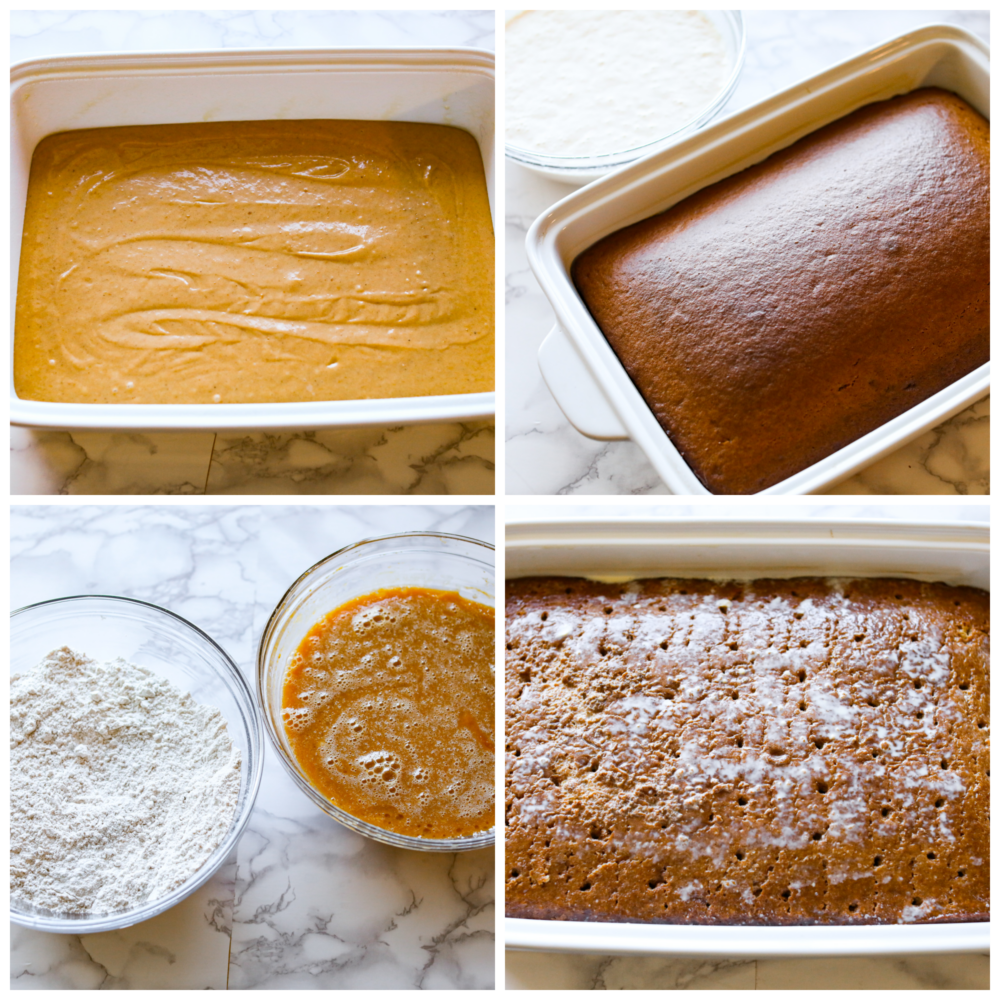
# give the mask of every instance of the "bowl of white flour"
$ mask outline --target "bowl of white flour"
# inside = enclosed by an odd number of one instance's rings
[[[87,595],[38,603],[11,613],[10,820],[11,919],[17,924],[51,932],[91,933],[129,926],[169,909],[211,878],[230,855],[247,822],[262,775],[263,729],[250,687],[226,652],[200,629],[164,608],[127,598]]]
[[[734,90],[743,66],[745,39],[740,11],[620,10],[529,10],[508,12],[505,31],[505,148],[508,159],[564,182],[583,183],[636,160],[697,129],[719,114]]]

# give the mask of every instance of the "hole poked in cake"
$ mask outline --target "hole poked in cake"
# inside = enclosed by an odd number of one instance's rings
[[[943,714],[947,701],[948,687],[929,675],[921,675],[921,690],[914,690],[914,675],[906,676],[904,671],[893,672],[888,668],[881,674],[875,670],[876,676],[867,676],[851,684],[850,697],[846,686],[834,684],[834,690],[840,690],[839,701],[845,706],[843,712],[850,711],[862,728],[857,738],[850,739],[845,733],[839,717],[832,717],[833,708],[829,708],[824,698],[830,685],[827,673],[828,665],[835,662],[837,641],[831,641],[828,653],[822,650],[820,641],[814,640],[809,653],[800,654],[798,649],[789,649],[780,642],[780,635],[773,637],[779,640],[766,647],[762,644],[759,650],[753,644],[741,643],[746,653],[746,666],[736,657],[721,657],[715,662],[719,668],[713,677],[698,676],[706,681],[702,688],[693,689],[683,675],[683,667],[689,657],[707,656],[708,646],[720,651],[719,632],[724,639],[729,638],[725,633],[729,626],[736,618],[736,608],[733,618],[723,624],[716,615],[714,623],[702,613],[701,621],[716,630],[707,638],[705,648],[700,648],[692,641],[695,652],[689,653],[683,649],[685,638],[695,626],[686,624],[686,615],[678,616],[679,623],[668,644],[668,650],[661,654],[658,647],[668,632],[655,621],[644,635],[633,635],[626,625],[622,624],[622,639],[610,638],[610,630],[605,641],[612,647],[611,656],[602,662],[593,654],[606,622],[600,612],[604,602],[595,602],[593,609],[598,623],[591,648],[592,661],[595,665],[595,675],[606,681],[611,690],[605,696],[605,708],[624,698],[647,698],[651,707],[654,699],[663,699],[655,709],[655,719],[669,721],[679,717],[669,713],[680,711],[678,707],[697,702],[698,723],[703,726],[703,737],[695,746],[687,740],[687,730],[676,730],[667,725],[660,727],[650,724],[645,738],[641,741],[643,752],[650,752],[667,773],[673,774],[677,768],[682,768],[685,776],[703,777],[702,770],[709,771],[708,776],[717,782],[718,803],[723,812],[712,825],[703,825],[708,811],[701,812],[711,800],[707,794],[698,800],[695,807],[700,822],[696,826],[696,833],[705,844],[710,837],[724,838],[731,831],[723,813],[727,803],[729,808],[738,796],[742,798],[747,816],[759,819],[761,829],[770,829],[774,820],[768,783],[762,780],[759,787],[753,787],[753,775],[743,772],[755,768],[767,777],[771,771],[777,781],[794,784],[797,806],[800,802],[804,808],[799,811],[799,817],[808,810],[813,817],[805,816],[804,830],[800,827],[798,832],[805,862],[815,870],[817,881],[812,888],[803,888],[801,893],[792,888],[792,894],[796,895],[796,905],[790,909],[795,913],[804,912],[803,908],[810,906],[814,895],[817,911],[824,901],[822,884],[832,875],[835,882],[841,873],[836,862],[837,851],[829,845],[838,844],[838,823],[843,817],[843,807],[838,801],[838,796],[850,797],[852,790],[851,782],[838,776],[834,779],[834,771],[827,771],[828,753],[845,751],[852,763],[857,762],[852,772],[871,795],[861,809],[874,819],[868,821],[870,831],[888,850],[887,835],[896,833],[898,823],[904,831],[916,813],[923,812],[925,817],[935,820],[954,811],[953,824],[957,816],[956,799],[952,797],[951,785],[942,780],[950,778],[953,769],[960,770],[963,779],[967,771],[958,767],[963,761],[957,753],[948,767],[936,771],[933,762],[951,759],[951,750],[945,751],[944,737],[952,731],[948,716]],[[921,727],[916,727],[914,716],[919,707],[926,713],[927,734],[935,734],[934,742],[941,740],[937,747],[925,747],[922,760],[931,768],[924,792],[915,794],[916,801],[909,803],[905,793],[900,796],[900,809],[890,812],[887,804],[884,818],[877,800],[879,792],[876,782],[876,775],[892,776],[904,761],[900,745],[888,736],[884,742],[878,739],[865,739],[865,729],[874,736],[872,728],[877,718],[879,725],[891,725],[895,720],[908,730],[905,737],[906,741],[918,739]],[[868,855],[868,866],[860,859],[859,869],[861,874],[868,872],[867,884],[873,886],[871,894],[859,886],[866,899],[864,906],[858,903],[858,911],[848,917],[847,905],[852,900],[843,890],[850,891],[847,886],[841,886],[828,897],[829,916],[820,919],[835,922],[839,920],[854,923],[885,913],[889,915],[893,906],[905,904],[907,888],[911,894],[925,886],[919,884],[906,886],[894,878],[897,887],[894,891],[883,892],[878,900],[874,899],[874,884],[880,883],[887,874],[894,875],[898,859],[885,855],[878,872],[873,871],[872,855]],[[783,901],[775,906],[784,886],[773,877],[762,882],[760,897],[751,894],[757,886],[751,879],[762,881],[766,876],[759,870],[758,846],[753,844],[739,848],[744,855],[742,862],[737,856],[737,849],[732,840],[719,839],[716,845],[729,848],[724,857],[721,851],[712,859],[717,866],[725,866],[731,873],[726,877],[740,880],[746,888],[745,899],[750,905],[746,912],[761,913],[764,903],[782,913],[789,904]],[[658,870],[646,869],[644,881],[652,881],[658,892],[648,887],[649,906],[661,920],[666,916],[679,923],[690,918],[674,904],[667,906],[667,913],[662,912],[666,900],[671,899],[676,887],[671,884],[675,875],[667,874],[667,887],[659,886],[656,877]],[[618,906],[611,884],[606,885],[601,873],[594,873],[598,881],[590,880],[593,887],[585,904],[581,899],[577,905],[582,909],[595,906],[606,898],[609,906]],[[562,783],[604,794],[604,787],[592,784],[596,779],[582,773],[585,763],[579,758],[571,776],[563,772],[567,780]],[[769,767],[773,762],[766,750],[771,741],[785,745],[790,756],[785,768]],[[534,668],[536,683],[543,684],[546,690],[554,691],[561,704],[563,692],[553,678],[548,678],[546,666],[539,665]],[[763,679],[771,683],[758,685],[757,689],[776,696],[772,708],[782,710],[778,717],[768,713],[769,705],[761,705],[752,692],[754,681]],[[800,656],[803,660],[810,657],[808,675],[798,690],[802,693],[798,697],[789,694],[799,677],[799,664],[794,661]],[[865,698],[876,689],[886,716],[882,718],[882,713],[864,712]],[[936,791],[947,800],[947,812],[927,813],[927,806],[935,801],[929,797]],[[606,766],[609,784],[615,780],[616,757],[610,751],[602,764],[602,776]],[[715,878],[705,884],[705,890],[714,901],[711,909],[719,909],[729,887],[716,899],[714,892]],[[672,701],[663,694],[668,677],[680,681],[682,685]],[[650,809],[648,818],[657,829],[665,815],[662,806]],[[829,791],[824,795],[815,789],[817,779],[828,772]],[[918,843],[915,853],[919,870],[929,848]],[[820,866],[825,855],[834,859],[829,874],[820,875]],[[584,696],[594,683],[594,678],[581,676],[580,685]],[[581,886],[583,872],[578,869],[578,876],[566,886],[571,892]],[[963,888],[976,880],[966,877],[961,879],[963,885],[954,887],[954,896],[959,897]],[[590,843],[592,855],[603,850],[605,846],[590,840],[583,840],[584,845]],[[957,678],[952,672],[951,688],[952,696],[962,678],[960,672]],[[621,821],[616,823],[615,839],[629,836],[628,831],[617,829]],[[693,910],[702,911],[706,896],[699,899],[692,899],[689,905],[701,902],[703,906],[694,905]],[[928,873],[938,869],[944,874],[945,860],[940,867],[932,860],[933,868],[923,869]],[[739,697],[728,710],[724,707],[731,701],[734,689],[738,690]],[[797,707],[804,703],[810,717],[806,721]],[[586,717],[599,726],[601,715],[595,713]],[[951,879],[958,879],[955,869],[949,864],[947,874]],[[619,657],[624,667],[625,674],[611,673],[618,667]],[[940,691],[942,701],[936,709],[932,703]],[[709,719],[713,714],[720,727],[709,726]],[[827,831],[823,829],[831,817],[836,821]],[[978,774],[987,766],[985,761],[981,756]],[[889,786],[881,794],[893,793],[892,782],[887,782]],[[797,635],[793,632],[795,647],[805,628]],[[823,831],[814,842],[811,835],[816,830]],[[720,868],[711,874],[720,877],[726,873]],[[575,784],[570,777],[584,780],[587,784]],[[898,609],[894,616],[898,625],[902,609]],[[854,631],[849,625],[846,630],[848,640]],[[676,824],[669,824],[663,832],[676,829]],[[957,696],[958,705],[971,703]],[[710,781],[705,787],[706,791],[715,791]],[[724,775],[728,780],[720,781],[724,768],[730,769]],[[883,818],[883,828],[877,826],[877,818]],[[703,690],[709,692],[705,698],[697,697]],[[586,838],[590,822],[581,832]],[[922,694],[922,687],[928,688],[928,697]],[[732,749],[740,749],[740,755],[732,755]],[[930,727],[930,720],[935,718],[935,729]],[[676,759],[679,747],[683,761]],[[973,723],[977,721],[976,717],[965,716]],[[853,799],[847,799],[847,805],[853,805]],[[526,870],[521,880],[527,882]],[[786,886],[793,887],[794,882],[786,882]],[[831,744],[830,751],[825,750],[827,743]],[[749,747],[749,753],[744,757],[744,750]],[[825,815],[829,806],[831,810],[830,816]],[[869,764],[867,770],[864,765],[866,758]],[[640,639],[649,645],[639,645]],[[653,836],[661,835],[658,828]],[[859,647],[856,654],[863,656]],[[617,648],[620,641],[624,648]],[[965,734],[969,731],[965,722]],[[938,861],[946,856],[938,855]],[[870,635],[876,639],[874,630]],[[939,751],[932,756],[934,748]],[[811,659],[814,650],[816,659]],[[910,615],[916,620],[918,615]],[[808,804],[811,798],[812,809]],[[929,843],[935,842],[932,836]]]

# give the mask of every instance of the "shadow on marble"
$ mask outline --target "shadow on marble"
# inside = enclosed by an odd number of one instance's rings
[[[668,990],[815,990],[820,983],[825,990],[910,990],[944,989],[989,990],[989,957],[985,955],[916,955],[911,957],[741,960],[662,958],[647,956],[624,957],[513,952],[506,954],[506,990],[588,989],[593,990],[651,989]]]
[[[761,960],[757,962],[756,988],[780,990],[815,989],[818,982],[827,990],[989,990],[989,956],[979,954],[956,955],[916,955],[904,957],[894,956],[884,958],[864,957],[853,958]]]
[[[35,431],[12,427],[11,495],[188,495],[229,494],[333,495],[337,494],[492,495],[495,491],[494,424],[475,422],[352,429],[230,435],[206,433],[128,433]]]
[[[208,478],[208,494],[405,494],[409,495],[460,494],[480,495],[494,493],[494,429],[492,423],[479,422],[313,431],[279,434],[218,435]]]
[[[11,462],[11,495],[204,494],[215,435],[210,433],[130,433],[38,431],[14,427],[12,431]]]
[[[508,952],[506,956],[506,990],[533,990],[578,989],[601,990],[642,989],[749,990],[755,989],[755,970],[753,961],[732,961],[721,959],[684,959],[637,956],[626,957],[518,952]]]

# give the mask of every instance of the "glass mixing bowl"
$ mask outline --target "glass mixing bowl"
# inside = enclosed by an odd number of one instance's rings
[[[263,754],[262,724],[249,684],[224,650],[200,629],[167,609],[129,598],[97,595],[80,595],[42,602],[11,612],[11,674],[23,673],[43,660],[48,653],[63,646],[102,662],[120,658],[148,669],[190,695],[195,701],[218,709],[226,720],[229,736],[242,753],[239,799],[226,836],[197,872],[167,896],[146,901],[129,910],[106,914],[60,914],[11,899],[11,921],[23,926],[50,932],[81,934],[120,929],[148,919],[171,908],[206,882],[224,864],[246,825],[261,781]]]
[[[745,30],[741,12],[737,10],[705,10],[700,11],[718,30],[725,45],[731,69],[723,85],[711,101],[695,117],[655,140],[633,148],[615,151],[595,152],[587,156],[561,156],[520,148],[509,143],[504,144],[506,157],[536,172],[567,183],[583,184],[663,148],[672,142],[702,127],[718,115],[734,92],[743,68],[745,53]],[[508,22],[521,11],[511,11],[506,13]]]
[[[432,532],[411,532],[363,540],[335,552],[310,568],[295,581],[276,607],[265,628],[257,655],[257,688],[266,730],[279,758],[297,787],[321,810],[357,833],[392,846],[425,851],[468,851],[493,845],[496,828],[466,837],[443,839],[415,837],[388,831],[357,818],[331,802],[311,785],[300,767],[289,744],[282,719],[282,686],[289,662],[306,634],[325,616],[348,601],[384,588],[415,587],[458,592],[462,597],[495,608],[494,546],[471,538]]]

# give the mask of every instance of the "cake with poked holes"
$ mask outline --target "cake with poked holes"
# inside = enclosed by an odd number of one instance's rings
[[[508,580],[506,611],[506,915],[512,917],[691,924],[882,924],[989,920],[989,594],[978,589],[898,579],[797,579],[732,582],[668,579],[609,584],[570,577]]]

